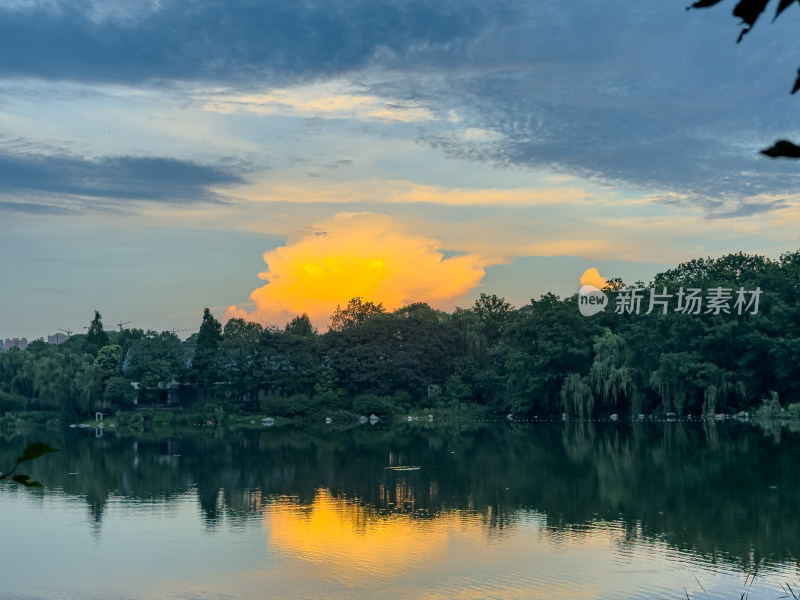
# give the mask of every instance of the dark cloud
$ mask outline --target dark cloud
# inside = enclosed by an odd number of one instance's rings
[[[652,193],[673,192],[692,196],[711,209],[715,201],[738,203],[756,194],[794,195],[800,184],[800,170],[795,162],[769,162],[757,153],[776,138],[800,130],[797,99],[788,95],[793,57],[788,42],[795,38],[796,29],[764,31],[772,35],[735,44],[735,24],[726,22],[726,13],[687,13],[677,6],[672,11],[655,2],[628,12],[622,2],[593,4],[579,1],[559,4],[515,27],[507,27],[497,48],[480,53],[486,62],[491,56],[496,66],[457,73],[443,85],[426,77],[427,86],[410,87],[407,81],[386,81],[378,88],[388,95],[454,108],[464,119],[447,130],[430,126],[419,138],[455,157],[488,162],[503,167],[555,170],[614,185],[634,186]],[[494,134],[485,138],[465,139],[464,127],[476,127]]]
[[[75,211],[63,206],[59,206],[47,203],[4,201],[0,200],[0,212],[4,212],[21,213],[33,215],[68,215],[75,214]]]
[[[789,12],[773,25],[765,23],[736,45],[737,24],[725,10],[685,11],[684,3],[578,0],[570,2],[480,2],[476,0],[324,0],[297,2],[278,0],[165,0],[122,12],[125,3],[103,13],[101,1],[77,0],[70,3],[34,3],[26,10],[0,8],[0,77],[124,83],[128,84],[206,81],[242,88],[266,88],[348,74],[350,82],[369,93],[423,106],[442,119],[422,127],[421,139],[455,157],[522,169],[552,169],[604,182],[638,187],[652,193],[674,192],[695,197],[712,209],[715,201],[739,202],[756,194],[789,195],[798,189],[800,173],[795,163],[768,163],[757,151],[800,128],[798,98],[788,95],[799,58],[793,54],[797,21]],[[92,189],[108,188],[111,195],[156,197],[155,187],[137,183],[136,169],[159,171],[157,165],[140,162],[117,165],[107,158],[101,162],[131,176],[120,181],[90,179]],[[170,176],[174,196],[184,198],[211,184],[183,185]],[[490,131],[494,138],[465,139],[462,132],[469,127]],[[76,188],[85,187],[82,178],[63,175],[60,179]],[[211,177],[228,173],[188,164]],[[451,110],[461,119],[453,125],[446,122]],[[22,166],[36,170],[35,160]]]
[[[221,197],[210,189],[216,186],[232,185],[244,181],[241,175],[229,169],[170,158],[122,156],[91,159],[63,154],[41,154],[4,152],[0,150],[0,195],[6,198],[19,196],[43,198],[39,205],[44,212],[72,212],[75,205],[93,206],[97,200],[102,204],[115,201],[154,201],[179,204],[221,201]],[[37,203],[27,200],[24,205],[10,200],[3,204],[4,209],[31,212],[37,211]],[[54,204],[52,198],[61,198]],[[65,203],[74,207],[65,207]]]
[[[778,200],[760,203],[748,202],[742,202],[730,209],[725,211],[709,213],[707,218],[712,219],[746,218],[756,214],[788,208],[789,204],[786,201]]]
[[[91,3],[83,2],[35,5],[25,10],[0,8],[0,77],[37,77],[50,79],[124,83],[165,80],[197,80],[240,81],[268,77],[274,81],[336,74],[382,60],[402,63],[426,53],[458,56],[463,43],[487,27],[489,21],[479,1],[438,1],[377,2],[373,0],[290,2],[282,0],[164,0],[151,10],[124,17],[97,17]]]

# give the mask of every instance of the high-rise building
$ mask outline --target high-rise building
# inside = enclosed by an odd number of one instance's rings
[[[22,351],[26,349],[28,345],[28,341],[27,338],[6,338],[4,341],[4,346],[6,350],[8,350],[15,347]]]
[[[52,344],[56,344],[56,345],[64,343],[70,336],[64,333],[59,333],[52,335],[48,335],[47,343]]]

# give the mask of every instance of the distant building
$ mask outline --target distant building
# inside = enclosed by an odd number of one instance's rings
[[[5,349],[4,341],[0,340],[0,351],[6,350]]]
[[[49,335],[47,341],[50,344],[54,344],[56,345],[64,343],[70,336],[64,333],[59,332],[53,335]]]
[[[28,341],[27,338],[6,338],[4,341],[4,349],[8,350],[15,347],[22,351],[26,349],[28,345]]]

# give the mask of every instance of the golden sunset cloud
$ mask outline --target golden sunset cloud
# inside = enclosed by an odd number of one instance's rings
[[[586,270],[580,279],[581,285],[591,285],[598,289],[603,289],[608,283],[607,279],[601,276],[596,268],[593,267]]]
[[[255,303],[255,310],[251,313],[231,305],[224,315],[225,319],[237,317],[268,324],[277,324],[305,312],[317,327],[324,327],[337,305],[345,306],[351,298],[356,297],[382,304],[388,311],[414,302],[426,302],[436,308],[447,309],[480,283],[489,261],[477,255],[471,254],[444,258],[439,242],[404,230],[388,216],[374,213],[340,213],[332,218],[305,229],[282,246],[263,254],[269,270],[259,275],[268,284],[253,291],[249,298]]]

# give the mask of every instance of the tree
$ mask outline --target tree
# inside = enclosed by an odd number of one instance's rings
[[[124,377],[116,376],[109,379],[105,382],[105,388],[103,394],[103,400],[107,403],[122,407],[133,401],[136,396],[136,392],[132,386],[131,381]]]
[[[381,303],[377,305],[370,301],[364,301],[362,297],[354,297],[349,302],[346,308],[343,309],[338,305],[331,319],[329,330],[334,331],[341,331],[362,323],[372,317],[386,312]]]
[[[228,380],[240,398],[250,395],[254,400],[259,384],[258,368],[259,344],[263,330],[259,323],[247,322],[239,318],[229,319],[224,328],[221,348],[224,366]]]
[[[494,346],[499,340],[503,329],[512,313],[512,309],[510,303],[506,302],[504,298],[500,298],[493,294],[490,296],[482,292],[474,304],[473,311],[477,314],[484,326],[484,332],[489,346]]]
[[[733,10],[733,16],[739,18],[744,26],[736,42],[740,43],[743,38],[753,27],[760,16],[765,11],[771,0],[739,0]],[[800,157],[800,147],[787,140],[778,140],[770,148],[762,149],[761,153],[771,158],[783,157],[796,159]],[[723,0],[698,0],[686,9],[694,8],[708,8],[721,2]],[[779,17],[795,0],[780,0],[773,21]],[[792,89],[790,94],[795,94],[800,88],[800,68]]]
[[[209,309],[205,307],[201,326],[197,336],[195,352],[192,362],[192,379],[198,387],[208,388],[220,378],[220,366],[219,353],[222,341],[222,325],[213,315]]]
[[[95,351],[99,351],[102,347],[107,345],[109,340],[108,336],[105,332],[103,327],[101,314],[96,309],[94,318],[91,322],[87,332],[87,341],[91,347],[92,346]]]
[[[167,389],[175,381],[179,380],[185,371],[186,365],[186,357],[179,338],[174,333],[166,331],[159,333],[151,330],[131,346],[126,362],[125,376],[139,383],[139,388],[147,399],[155,400],[162,396],[163,390]]]
[[[108,380],[114,377],[121,375],[121,364],[122,348],[118,345],[107,345],[102,347],[94,361],[94,365],[100,369],[102,383],[104,388]]]
[[[308,337],[314,335],[316,332],[306,312],[301,315],[297,316],[288,323],[285,328],[285,332],[288,334],[303,337]]]

